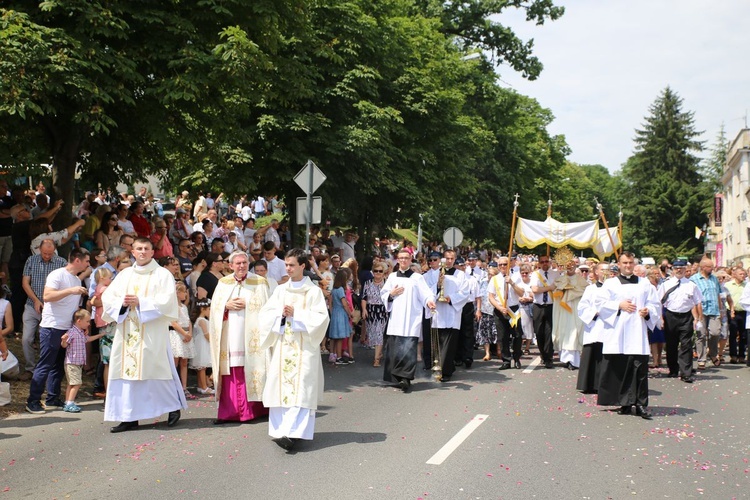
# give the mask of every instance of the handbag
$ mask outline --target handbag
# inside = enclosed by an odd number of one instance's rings
[[[20,373],[20,368],[18,360],[14,354],[10,351],[8,351],[8,357],[4,360],[0,359],[0,374],[6,377],[13,378],[17,377]]]
[[[361,313],[359,309],[354,309],[352,313],[352,325],[357,325],[361,320]]]

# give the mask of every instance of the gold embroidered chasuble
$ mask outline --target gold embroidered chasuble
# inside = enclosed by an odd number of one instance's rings
[[[117,321],[110,357],[109,377],[113,379],[136,380],[172,380],[171,360],[167,357],[167,347],[169,343],[169,324],[178,318],[178,303],[176,298],[174,277],[169,271],[159,266],[154,259],[147,264],[124,269],[116,277],[102,296],[104,322]],[[136,295],[139,299],[139,306],[121,310],[125,295]]]
[[[324,338],[329,321],[329,317],[323,293],[308,277],[302,279],[302,285],[297,289],[291,281],[278,286],[261,310],[259,317],[261,332],[261,348],[271,348],[271,360],[268,366],[266,383],[263,394],[263,404],[267,407],[298,407],[316,410],[319,398],[323,393],[324,379],[320,348],[320,344]],[[294,305],[294,317],[289,319],[281,326],[284,305]]]
[[[269,285],[265,278],[255,275],[248,274],[243,282],[237,282],[233,274],[220,279],[211,301],[210,328],[210,342],[213,373],[223,375],[230,375],[230,334],[241,336],[244,349],[244,369],[247,397],[247,401],[261,401],[265,382],[268,353],[266,349],[262,349],[258,315],[269,296]],[[225,308],[227,301],[239,297],[245,299],[244,322],[239,312],[231,311],[226,312]],[[222,391],[221,376],[214,376],[214,380],[217,402]],[[241,328],[241,331],[229,332],[230,328]]]
[[[558,350],[562,349],[576,351],[581,351],[583,346],[583,335],[584,325],[577,312],[578,304],[588,284],[587,280],[581,274],[568,275],[564,273],[556,278],[555,283],[557,289],[553,309],[552,336],[554,348]]]

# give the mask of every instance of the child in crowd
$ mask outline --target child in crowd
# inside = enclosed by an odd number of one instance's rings
[[[189,297],[186,285],[182,282],[176,282],[176,292],[179,305],[178,320],[171,323],[170,332],[170,341],[175,364],[178,369],[183,390],[186,396],[190,395],[187,389],[188,363],[188,359],[193,358],[195,353],[192,331],[192,326],[187,305]]]
[[[356,261],[353,259],[348,259],[341,268],[347,273],[347,278],[345,290],[345,294],[349,309],[349,337],[342,342],[343,358],[348,363],[354,363],[353,351],[355,330],[354,327],[354,321],[355,315],[359,315],[359,311],[355,311],[354,300],[355,289],[360,290],[356,276]]]
[[[203,395],[211,395],[216,392],[208,386],[206,374],[206,369],[212,366],[211,361],[210,342],[209,329],[210,299],[205,298],[197,301],[192,311],[191,318],[193,325],[194,346],[195,350],[194,355],[190,362],[190,368],[196,370],[197,374],[197,392]]]
[[[66,348],[65,359],[65,371],[68,383],[66,394],[65,403],[63,409],[66,412],[76,413],[81,412],[81,408],[76,404],[75,400],[78,392],[82,384],[82,379],[83,367],[86,361],[86,343],[91,342],[100,338],[102,334],[87,337],[91,319],[90,313],[84,309],[80,309],[73,314],[73,326],[61,337],[61,347]]]
[[[116,326],[116,322],[107,323],[102,320],[103,305],[101,299],[103,293],[111,283],[113,278],[113,272],[107,268],[101,267],[95,271],[95,279],[97,284],[91,303],[94,308],[94,317],[95,325],[100,335],[99,344],[100,357],[104,368],[103,374],[105,393],[107,388],[108,380],[109,360]]]
[[[343,356],[343,340],[349,337],[351,329],[350,321],[352,314],[352,310],[347,300],[345,291],[347,284],[348,275],[346,270],[340,269],[337,273],[334,280],[332,296],[332,302],[331,319],[329,329],[329,337],[332,341],[331,352],[329,356],[329,362],[337,364],[348,364],[348,362]]]

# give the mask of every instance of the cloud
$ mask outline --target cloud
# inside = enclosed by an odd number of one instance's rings
[[[534,38],[535,52],[546,67],[537,81],[528,82],[506,66],[499,67],[500,85],[507,84],[519,92],[536,98],[542,106],[551,109],[556,119],[550,127],[550,133],[565,135],[572,152],[569,159],[580,164],[602,164],[612,171],[617,171],[633,152],[635,130],[641,128],[650,106],[664,87],[669,86],[683,99],[683,111],[694,111],[695,129],[704,132],[701,138],[707,148],[712,147],[723,121],[729,141],[745,126],[750,105],[750,65],[744,59],[750,40],[750,34],[743,24],[750,16],[750,2],[715,0],[708,4],[694,0],[668,1],[638,0],[558,0],[556,4],[565,6],[566,14],[558,20],[539,26],[526,22],[522,12],[503,14],[496,20],[511,27],[523,40]]]

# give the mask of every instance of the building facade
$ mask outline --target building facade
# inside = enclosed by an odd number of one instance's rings
[[[712,220],[712,228],[715,232],[717,249],[717,265],[730,265],[740,262],[744,263],[745,268],[750,267],[750,129],[744,128],[738,134],[729,147],[722,177],[723,191],[720,215],[713,215]]]

